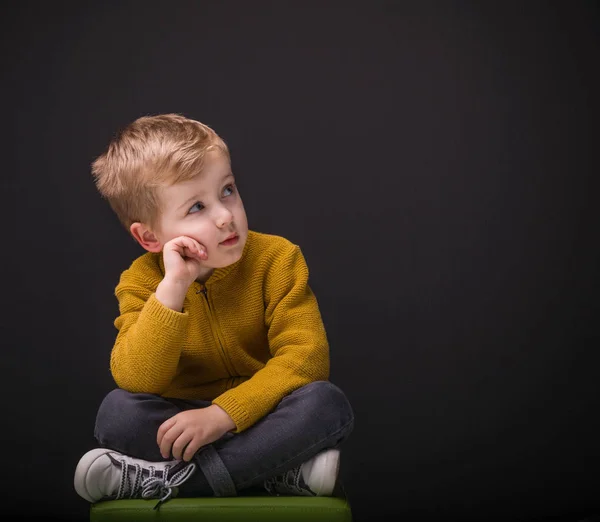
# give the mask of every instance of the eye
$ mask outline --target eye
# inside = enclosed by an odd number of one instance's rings
[[[235,191],[235,185],[233,184],[228,184],[224,189],[224,191],[230,190],[232,195]]]
[[[201,208],[204,208],[203,204],[199,202],[196,202],[190,209],[188,212],[189,214],[194,213],[199,211],[203,209]]]

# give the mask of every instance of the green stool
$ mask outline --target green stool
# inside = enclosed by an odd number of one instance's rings
[[[256,522],[352,522],[352,515],[349,503],[343,493],[337,496],[327,497],[276,496],[259,495],[228,497],[172,498],[155,510],[156,500],[140,500],[136,499],[110,500],[92,504],[90,512],[90,522],[144,522],[148,521],[181,522],[231,522],[235,521]]]

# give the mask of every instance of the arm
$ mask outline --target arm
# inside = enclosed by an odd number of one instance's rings
[[[162,253],[165,267],[164,279],[159,270],[144,258],[123,274],[115,293],[119,301],[120,315],[114,322],[119,332],[111,354],[111,371],[118,386],[129,391],[161,394],[168,387],[177,369],[182,344],[188,325],[188,314],[182,311],[185,296],[190,285],[203,268],[202,261],[207,259],[206,251],[193,239],[182,236],[165,243]]]
[[[181,347],[188,323],[188,314],[172,310],[158,300],[154,289],[160,279],[156,279],[145,273],[140,274],[125,271],[115,292],[119,302],[120,314],[114,323],[119,331],[111,355],[111,369],[113,377],[118,386],[131,392],[162,393],[168,386],[175,374],[179,360]]]
[[[213,403],[225,410],[233,419],[239,432],[248,428],[273,409],[289,393],[313,381],[327,379],[329,375],[329,346],[317,301],[308,283],[309,270],[299,247],[294,245],[290,250],[280,256],[269,269],[265,282],[265,322],[268,332],[269,347],[272,357],[263,368],[246,381],[216,398]]]

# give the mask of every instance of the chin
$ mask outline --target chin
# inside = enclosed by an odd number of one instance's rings
[[[214,268],[224,268],[235,263],[240,259],[241,259],[241,254],[242,253],[230,256],[224,256],[225,258],[220,262],[215,264]]]

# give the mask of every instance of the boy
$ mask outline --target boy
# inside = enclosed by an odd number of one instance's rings
[[[339,467],[339,446],[353,429],[353,412],[343,392],[329,381],[329,346],[317,302],[308,282],[308,270],[300,248],[282,237],[249,231],[245,212],[231,169],[228,147],[210,127],[176,114],[141,117],[125,128],[93,164],[92,171],[98,189],[136,241],[147,251],[123,272],[115,291],[121,313],[114,322],[118,332],[110,357],[111,371],[118,388],[107,394],[97,413],[95,437],[100,447],[87,452],[77,464],[74,481],[76,492],[88,501],[125,498],[158,498],[158,504],[172,496],[233,496],[247,488],[263,487],[271,494],[300,495],[332,495]]]

